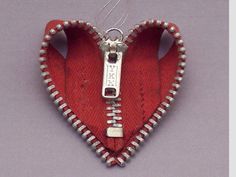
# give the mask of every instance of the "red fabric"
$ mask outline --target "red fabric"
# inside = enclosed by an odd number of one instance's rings
[[[115,154],[119,153],[126,145],[129,141],[144,124],[167,94],[176,73],[178,58],[177,46],[174,44],[166,56],[160,60],[157,57],[157,52],[160,44],[160,40],[163,30],[156,27],[151,27],[138,34],[137,38],[129,46],[126,54],[123,60],[122,68],[121,91],[122,104],[121,109],[123,118],[122,122],[124,129],[124,138],[108,138],[105,134],[107,126],[106,105],[105,100],[101,95],[103,71],[103,58],[100,50],[96,42],[88,32],[79,28],[71,28],[64,30],[67,36],[68,46],[68,54],[65,60],[52,46],[49,46],[47,63],[49,70],[57,88],[63,96],[65,100],[73,111],[92,132],[103,144],[108,149]],[[63,22],[59,20],[48,22],[45,33],[48,33],[48,29],[54,28],[56,24]]]

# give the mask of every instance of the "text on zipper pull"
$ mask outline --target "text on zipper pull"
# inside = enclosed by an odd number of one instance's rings
[[[112,28],[108,30],[107,30],[100,44],[100,49],[102,50],[104,59],[103,81],[102,90],[102,97],[109,99],[113,99],[118,97],[120,93],[121,70],[122,66],[122,59],[127,48],[127,46],[123,41],[123,33],[120,29],[116,28]],[[119,38],[111,39],[108,35],[109,31],[110,33],[112,31],[116,31],[120,33],[121,37]]]

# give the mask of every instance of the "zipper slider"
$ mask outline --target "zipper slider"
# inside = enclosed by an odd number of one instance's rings
[[[123,33],[120,29],[114,28],[110,28],[112,29],[107,30],[100,44],[100,49],[102,50],[104,59],[103,81],[102,91],[102,95],[104,98],[111,99],[118,98],[118,97],[120,93],[120,86],[121,74],[122,60],[124,53],[127,49],[127,45],[123,42]],[[122,37],[112,40],[109,36],[108,38],[108,33],[112,31],[116,31],[120,33]]]

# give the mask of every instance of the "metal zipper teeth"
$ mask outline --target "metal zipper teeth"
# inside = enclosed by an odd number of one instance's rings
[[[168,31],[173,37],[178,48],[179,60],[178,66],[174,80],[175,80],[172,84],[168,95],[166,95],[164,100],[159,105],[156,110],[144,125],[130,143],[126,149],[122,151],[120,156],[118,157],[117,158],[117,162],[121,167],[125,166],[125,163],[130,160],[131,157],[135,155],[136,152],[139,148],[145,141],[148,138],[155,128],[155,127],[159,126],[159,123],[167,112],[171,105],[174,101],[179,89],[180,88],[183,77],[185,71],[186,63],[186,50],[184,46],[184,42],[181,35],[179,31],[174,24],[168,23],[163,21],[155,20],[147,20],[149,21],[144,21],[140,24],[135,26],[136,27],[132,30],[131,30],[129,35],[125,37],[125,42],[127,45],[133,42],[138,35],[138,33],[142,32],[144,30],[149,27],[156,27],[161,28]]]
[[[64,29],[71,27],[80,27],[89,30],[90,35],[93,35],[93,39],[98,41],[97,44],[99,45],[101,41],[101,34],[97,32],[95,27],[93,27],[88,23],[81,21],[71,20],[73,21],[64,21],[63,24],[58,24],[53,28],[44,37],[40,51],[40,56],[39,61],[40,63],[41,75],[44,79],[44,83],[47,85],[47,89],[54,103],[66,118],[68,122],[72,124],[72,127],[76,129],[86,141],[96,152],[106,164],[107,166],[111,166],[117,163],[121,166],[125,166],[125,162],[129,160],[135,153],[139,147],[149,135],[153,130],[153,128],[157,127],[170,106],[173,102],[180,86],[183,77],[184,71],[186,64],[186,52],[182,38],[178,30],[174,25],[169,23],[157,20],[153,20],[145,21],[141,24],[136,26],[135,27],[126,38],[126,44],[132,43],[135,37],[137,37],[137,33],[139,33],[144,29],[145,29],[149,26],[156,26],[168,30],[168,32],[172,34],[178,47],[179,56],[179,60],[177,72],[174,83],[173,83],[168,95],[166,96],[164,100],[153,114],[149,119],[147,123],[142,127],[133,140],[129,146],[122,152],[120,156],[116,158],[111,156],[104,146],[102,146],[100,141],[96,138],[86,126],[82,124],[79,118],[70,110],[68,106],[60,95],[59,91],[56,88],[52,80],[50,80],[51,76],[47,66],[45,63],[48,59],[46,57],[49,43],[53,36]]]
[[[116,164],[116,159],[113,157],[111,155],[102,144],[92,133],[88,128],[87,126],[83,124],[81,120],[77,117],[64,100],[59,91],[57,90],[55,85],[51,77],[50,73],[46,64],[47,58],[47,53],[50,40],[52,39],[55,34],[65,29],[72,27],[77,27],[85,29],[83,30],[88,30],[89,34],[91,34],[94,40],[100,41],[101,39],[101,34],[97,32],[96,33],[96,28],[91,26],[90,24],[82,21],[73,20],[71,21],[65,21],[60,24],[56,24],[55,28],[50,29],[48,34],[45,35],[43,40],[39,54],[39,60],[40,64],[41,76],[43,77],[43,81],[46,86],[50,96],[54,103],[58,108],[58,109],[66,119],[68,123],[70,123],[72,127],[76,130],[87,143],[96,153],[107,166],[111,166]]]
[[[121,114],[122,112],[120,108],[121,108],[121,99],[119,96],[118,98],[106,101],[107,107],[106,106],[107,115],[106,113],[107,119],[108,117],[107,123],[109,126],[110,127],[117,127],[121,128],[123,127],[122,122],[122,118]]]

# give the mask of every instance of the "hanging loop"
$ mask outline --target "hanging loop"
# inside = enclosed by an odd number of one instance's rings
[[[118,32],[120,34],[119,39],[121,41],[123,41],[124,37],[124,34],[122,30],[118,28],[111,28],[109,29],[105,32],[104,37],[106,40],[109,36],[109,32],[110,33],[114,31]]]

